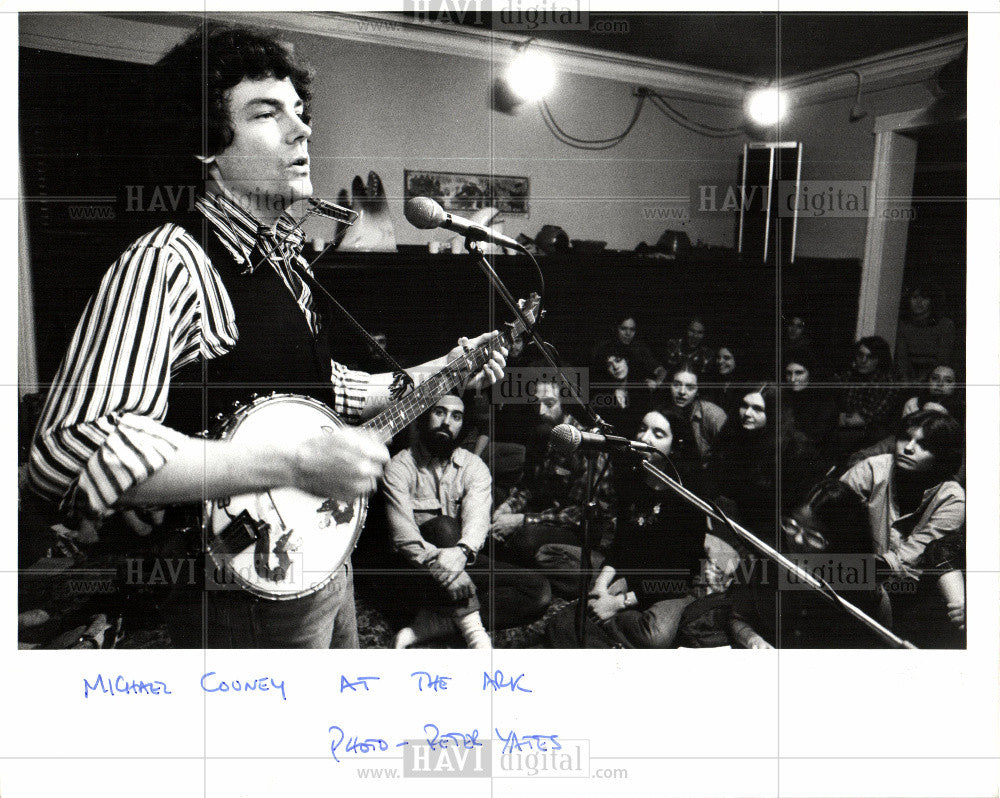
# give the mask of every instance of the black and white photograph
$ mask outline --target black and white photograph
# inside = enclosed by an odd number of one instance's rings
[[[614,10],[557,2],[410,0],[395,10],[26,11],[16,13],[16,172],[17,432],[16,555],[6,569],[18,625],[2,646],[21,668],[69,669],[90,708],[180,690],[156,669],[195,662],[194,697],[235,730],[213,756],[298,756],[290,738],[266,753],[240,743],[256,707],[295,698],[292,672],[329,673],[330,701],[355,702],[400,678],[423,700],[459,701],[445,663],[484,662],[482,692],[531,702],[529,662],[553,684],[602,696],[581,674],[615,663],[626,674],[599,717],[627,728],[657,670],[710,700],[700,730],[723,718],[728,690],[744,702],[743,735],[753,740],[752,707],[765,706],[785,733],[847,668],[865,688],[864,714],[912,702],[892,736],[920,733],[918,705],[949,701],[923,667],[996,665],[996,250],[990,242],[997,215],[995,129],[973,126],[996,97],[970,88],[970,66],[982,47],[979,10]],[[633,763],[586,724],[574,731],[445,728],[430,712],[407,738],[316,720],[327,733],[302,770],[397,757],[403,775],[470,774],[485,755],[490,786],[521,795],[503,776],[589,777],[582,790],[561,779],[550,794],[808,795],[961,795],[987,778],[973,768],[954,784],[876,779],[868,793],[847,775],[827,794],[803,770],[814,749],[749,744],[747,778],[708,789],[684,743],[681,782],[667,788],[653,772],[654,733]],[[199,747],[192,790],[207,795],[272,795],[280,781],[223,781]],[[849,752],[849,756],[954,757],[958,747]],[[875,678],[881,661],[923,680],[908,689]],[[797,698],[778,699],[800,660],[827,670],[796,670]],[[742,757],[694,732],[709,756]],[[301,661],[290,649],[334,649]]]

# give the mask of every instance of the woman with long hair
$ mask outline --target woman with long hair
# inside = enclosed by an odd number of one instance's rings
[[[587,645],[604,647],[659,648],[673,645],[684,608],[694,600],[692,590],[705,556],[706,523],[701,512],[645,473],[638,459],[628,455],[623,462],[616,462],[618,510],[613,538],[608,545],[591,552],[591,564],[598,573],[589,586],[587,609],[592,626]],[[669,407],[659,407],[644,414],[634,438],[649,448],[643,459],[677,479],[694,492],[701,493],[702,468],[689,423]],[[556,592],[571,598],[580,589],[578,573],[582,554],[580,546],[553,543],[541,547],[535,557],[540,568],[551,576]],[[581,643],[576,634],[575,609],[572,605],[549,619],[546,632],[552,647],[575,647]]]
[[[955,323],[949,318],[942,315],[943,305],[943,293],[937,286],[926,282],[912,286],[904,295],[906,303],[898,325],[896,347],[896,365],[900,376],[906,379],[923,380],[938,363],[950,363],[953,357],[956,337]]]
[[[868,336],[857,341],[849,370],[841,374],[838,380],[844,384],[837,397],[838,415],[833,437],[831,453],[838,462],[843,462],[852,452],[873,444],[888,434],[898,411],[898,391],[894,384],[893,361],[888,343],[880,336]]]
[[[829,436],[837,421],[837,410],[835,400],[828,388],[818,385],[820,365],[808,351],[785,357],[782,372],[785,381],[782,387],[781,424],[783,429],[790,428],[801,434],[817,447],[822,446]]]
[[[777,510],[777,477],[776,394],[774,386],[764,385],[749,390],[742,396],[737,413],[728,419],[721,431],[710,469],[715,493],[733,500],[745,526],[768,541],[773,540]]]
[[[742,348],[729,344],[718,347],[706,379],[706,384],[702,389],[702,397],[721,407],[727,414],[732,415],[738,410],[740,399],[748,386],[745,384],[747,379]]]

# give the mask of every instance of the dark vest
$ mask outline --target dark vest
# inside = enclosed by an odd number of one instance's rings
[[[250,274],[243,274],[244,268],[221,242],[212,225],[199,212],[177,222],[198,241],[221,278],[234,310],[238,336],[236,346],[224,356],[211,359],[202,358],[184,367],[172,376],[168,399],[167,425],[189,435],[214,427],[217,414],[229,415],[237,403],[248,402],[255,394],[263,396],[273,392],[308,395],[332,407],[331,358],[320,299],[314,295],[314,308],[321,313],[320,335],[313,335],[302,311],[279,275],[268,263],[262,263]],[[254,264],[262,261],[261,253],[256,247],[250,257]]]

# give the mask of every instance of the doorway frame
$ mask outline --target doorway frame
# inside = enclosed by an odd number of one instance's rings
[[[912,212],[912,189],[916,164],[917,140],[908,134],[933,125],[967,120],[965,113],[943,120],[926,108],[878,116],[874,125],[875,149],[871,182],[871,195],[861,276],[855,338],[877,335],[885,339],[894,351],[897,331],[898,311],[902,294],[908,232],[912,214],[902,213],[907,210]],[[898,218],[892,218],[890,211],[899,211]]]

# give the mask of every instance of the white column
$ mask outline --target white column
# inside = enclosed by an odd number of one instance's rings
[[[894,348],[903,279],[909,221],[904,214],[895,214],[897,218],[887,218],[886,209],[900,210],[912,205],[912,189],[917,147],[916,140],[891,130],[876,132],[876,141],[865,252],[862,267],[856,336],[880,335]]]

